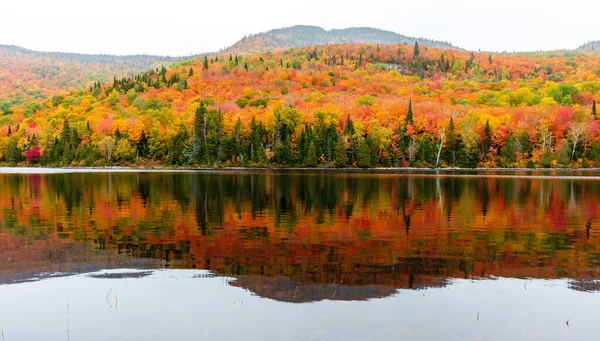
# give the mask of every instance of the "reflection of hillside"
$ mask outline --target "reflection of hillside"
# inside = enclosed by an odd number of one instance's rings
[[[365,300],[373,298],[382,298],[393,294],[397,291],[394,288],[382,286],[352,286],[341,284],[315,284],[305,285],[283,277],[243,276],[238,276],[235,281],[229,284],[246,289],[261,297],[273,299],[279,301],[298,303],[319,301],[324,300]]]
[[[88,242],[63,241],[49,236],[44,240],[30,240],[24,237],[10,236],[0,234],[0,284],[6,284],[41,280],[45,278],[75,274],[87,273],[105,269],[122,268],[160,268],[160,261],[152,259],[138,259],[118,254],[117,250],[110,250],[100,251]]]
[[[588,292],[600,292],[600,279],[578,278],[580,279],[573,279],[569,280],[569,288],[574,290]]]
[[[600,183],[588,181],[569,181],[534,179],[420,178],[385,175],[322,173],[305,175],[261,173],[223,174],[115,173],[104,174],[0,175],[0,274],[9,282],[23,274],[50,271],[83,271],[91,265],[110,268],[126,265],[135,268],[168,267],[210,269],[218,274],[237,277],[285,278],[297,286],[319,289],[327,297],[330,286],[343,280],[344,286],[370,288],[414,288],[444,285],[444,279],[494,276],[545,278],[595,278],[600,260],[600,234],[597,229],[600,200]],[[268,282],[263,289],[257,284],[243,284],[260,295],[271,297],[275,294],[264,288],[269,287],[289,298],[287,291]],[[357,297],[379,297],[375,294],[356,293]],[[151,263],[138,263],[143,258]]]

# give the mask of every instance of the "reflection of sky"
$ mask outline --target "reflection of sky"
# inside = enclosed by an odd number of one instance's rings
[[[42,281],[0,286],[0,327],[4,332],[6,340],[67,340],[67,322],[71,340],[185,340],[465,340],[594,340],[600,332],[596,314],[600,305],[600,294],[570,290],[568,280],[530,280],[504,279],[477,281],[453,279],[448,287],[423,290],[400,290],[388,298],[365,301],[324,301],[300,304],[294,304],[261,298],[244,289],[228,285],[231,279],[204,276],[208,272],[187,270],[159,270],[150,275],[135,278],[93,277],[85,275],[47,279]]]

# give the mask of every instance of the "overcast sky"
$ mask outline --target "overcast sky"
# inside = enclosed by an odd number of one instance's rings
[[[0,0],[0,44],[12,44],[36,50],[89,53],[185,55],[214,51],[232,44],[245,35],[298,24],[322,26],[327,29],[357,26],[369,26],[393,31],[407,35],[448,41],[457,46],[473,50],[502,51],[574,48],[590,40],[600,40],[600,2],[592,0],[434,0],[389,1],[279,0],[204,0],[200,1],[186,0],[106,0],[98,1],[74,0]]]

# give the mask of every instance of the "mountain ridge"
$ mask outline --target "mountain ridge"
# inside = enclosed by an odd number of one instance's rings
[[[306,25],[295,25],[286,27],[277,28],[258,33],[246,35],[233,44],[216,51],[177,56],[152,54],[96,54],[71,52],[35,50],[12,44],[0,44],[0,50],[8,50],[18,53],[25,53],[40,56],[72,61],[106,64],[114,63],[121,64],[133,63],[140,64],[148,64],[160,62],[171,63],[200,58],[206,55],[210,56],[222,53],[255,54],[278,50],[324,45],[352,43],[377,44],[412,44],[416,42],[425,47],[471,51],[454,45],[450,42],[421,37],[410,37],[393,31],[370,27],[351,27],[339,29],[326,29],[320,26]],[[582,53],[590,52],[594,53],[600,50],[600,40],[591,40],[575,49],[560,49],[555,51],[577,52]],[[512,53],[529,53],[526,51],[516,51]]]
[[[406,43],[413,44],[416,42],[423,46],[450,49],[462,49],[448,42],[425,38],[421,37],[417,38],[408,36],[391,31],[370,27],[352,27],[340,29],[332,29],[328,30],[319,26],[303,25],[293,25],[295,26],[284,27],[246,36],[241,39],[229,47],[226,48],[220,52],[243,53],[252,54],[275,50],[321,45],[352,43],[383,44],[399,44]]]

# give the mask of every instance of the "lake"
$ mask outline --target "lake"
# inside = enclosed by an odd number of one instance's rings
[[[5,341],[30,340],[220,340],[592,340],[600,333],[597,314],[600,303],[600,180],[598,172],[525,171],[423,171],[385,172],[238,171],[168,172],[37,170],[7,170],[0,174],[0,330]]]

